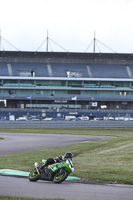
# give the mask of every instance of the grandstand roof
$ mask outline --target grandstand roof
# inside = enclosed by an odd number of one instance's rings
[[[59,62],[63,62],[74,63],[75,61],[79,63],[101,63],[120,64],[133,64],[133,54],[127,54],[109,53],[86,53],[68,52],[37,52],[19,51],[0,51],[0,61],[7,61],[22,62],[31,62],[32,60],[35,62],[54,62],[55,64],[56,60],[59,64]]]

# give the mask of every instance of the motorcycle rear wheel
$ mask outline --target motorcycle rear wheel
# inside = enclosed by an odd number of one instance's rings
[[[66,171],[64,171],[64,173],[60,175],[59,173],[56,173],[53,179],[53,182],[56,183],[61,183],[62,182],[68,177],[69,173]]]
[[[29,179],[31,182],[35,182],[39,180],[40,179],[40,175],[37,173],[36,169],[35,169],[31,171],[29,175]]]

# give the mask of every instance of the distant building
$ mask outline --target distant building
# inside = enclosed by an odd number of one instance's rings
[[[58,111],[65,109],[104,109],[124,109],[133,110],[133,54],[98,53],[80,53],[46,52],[30,52],[8,51],[0,51],[0,100],[6,102],[5,105],[8,108],[23,108],[21,109],[29,108],[54,109]]]

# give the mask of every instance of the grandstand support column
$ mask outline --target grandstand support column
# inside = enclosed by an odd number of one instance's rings
[[[30,95],[30,109],[32,109],[32,95]]]
[[[52,69],[50,64],[47,64],[47,66],[48,72],[50,77],[54,76],[53,75]]]
[[[11,64],[7,64],[8,72],[9,76],[12,76],[13,75],[12,70]]]
[[[132,74],[130,67],[130,66],[127,65],[126,68],[129,78],[132,78],[133,77]]]
[[[91,77],[92,78],[93,77],[90,65],[87,65],[87,70],[90,78]]]
[[[76,112],[77,110],[77,97],[75,102],[76,106]]]

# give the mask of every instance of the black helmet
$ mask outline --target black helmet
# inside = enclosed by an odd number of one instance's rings
[[[66,152],[65,154],[65,158],[71,158],[72,160],[72,153],[70,152]]]

